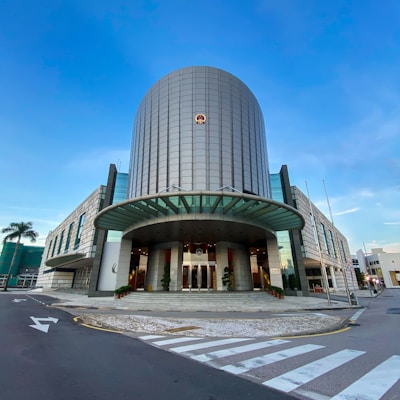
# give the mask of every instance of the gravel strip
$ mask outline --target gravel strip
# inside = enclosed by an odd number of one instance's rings
[[[317,316],[313,315],[298,317],[292,316],[263,319],[195,319],[163,318],[134,315],[117,315],[99,314],[83,314],[79,316],[80,320],[87,324],[99,327],[129,332],[168,335],[212,337],[259,337],[292,336],[322,332],[326,332],[338,329],[346,325],[347,320],[341,317],[329,316]]]

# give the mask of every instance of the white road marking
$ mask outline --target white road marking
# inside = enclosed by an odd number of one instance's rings
[[[230,338],[228,339],[224,339],[202,343],[197,344],[178,347],[172,348],[169,349],[177,353],[183,353],[195,350],[217,346],[239,342],[243,341],[252,340],[248,338]]]
[[[166,336],[156,335],[147,335],[145,336],[140,336],[139,339],[144,340],[149,340],[161,338],[165,337]]]
[[[179,337],[177,338],[169,339],[158,341],[153,342],[153,344],[160,346],[168,345],[173,344],[181,343],[198,340],[202,340],[202,338],[194,337]]]
[[[332,354],[281,375],[267,381],[263,382],[263,385],[274,388],[287,393],[310,381],[360,356],[366,352],[361,351],[346,349],[333,354]]]
[[[353,321],[357,320],[366,309],[364,308],[365,309],[361,309],[356,312],[353,316],[349,318],[352,322]]]
[[[261,342],[249,344],[227,349],[212,352],[193,356],[191,358],[198,361],[203,362],[207,362],[216,359],[239,354],[251,351],[265,348],[282,344],[290,342],[288,340],[284,340],[276,339],[277,340],[272,340]]]
[[[361,378],[336,395],[330,400],[379,400],[400,378],[400,355],[393,355],[366,374]]]
[[[28,325],[31,327],[40,331],[44,333],[48,333],[49,327],[51,325],[47,324],[41,324],[41,321],[47,322],[51,322],[55,324],[59,321],[59,319],[52,317],[34,317],[32,316],[30,317],[34,323],[34,325]]]
[[[310,391],[308,390],[298,389],[294,392],[297,394],[299,394],[305,397],[310,400],[331,400],[331,398],[332,397],[321,394]]]
[[[258,368],[275,362],[282,361],[286,359],[325,347],[320,345],[306,344],[308,345],[299,346],[281,351],[265,355],[242,361],[237,364],[239,366],[231,365],[227,365],[219,369],[235,374],[240,374],[248,371],[252,369]]]

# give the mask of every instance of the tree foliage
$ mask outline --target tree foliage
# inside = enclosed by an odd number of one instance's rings
[[[32,222],[21,222],[19,223],[13,222],[7,227],[2,229],[2,233],[7,235],[3,238],[3,242],[17,240],[13,255],[8,272],[4,286],[4,291],[7,291],[8,284],[11,274],[20,243],[22,238],[30,239],[31,242],[35,242],[38,236],[37,232],[33,230],[32,226]]]

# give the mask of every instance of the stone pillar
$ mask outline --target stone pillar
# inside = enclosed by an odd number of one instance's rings
[[[233,267],[234,273],[235,291],[246,291],[253,290],[253,285],[251,271],[250,260],[250,256],[247,247],[236,244],[232,245],[233,251]]]
[[[171,252],[170,269],[170,277],[171,279],[169,289],[171,291],[182,291],[182,275],[183,253],[183,244],[180,242],[170,243]]]
[[[164,271],[165,257],[165,248],[156,247],[151,249],[150,247],[149,252],[147,269],[145,286],[145,290],[149,290],[156,291],[163,290],[161,279],[162,279]]]
[[[198,264],[197,267],[197,289],[200,291],[202,279],[202,275],[201,264]]]
[[[263,275],[263,270],[262,266],[259,266],[258,268],[258,272],[260,276],[261,285],[261,289],[263,290],[267,289],[265,287],[265,283]]]
[[[224,274],[224,268],[229,266],[228,265],[228,244],[225,242],[217,242],[216,245],[216,274],[217,288],[215,288],[219,291],[222,291],[227,290],[227,286],[224,286],[222,282],[222,278]]]
[[[191,264],[188,269],[188,281],[189,289],[191,292],[192,288],[192,270],[193,268]]]
[[[119,253],[117,272],[115,288],[119,288],[119,287],[128,285],[131,254],[131,250],[132,244],[131,240],[121,239],[121,243]]]
[[[284,289],[283,284],[281,270],[281,265],[279,251],[277,242],[276,238],[267,239],[267,246],[269,266],[271,286],[275,286]]]

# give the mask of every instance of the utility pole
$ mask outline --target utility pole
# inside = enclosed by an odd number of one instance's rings
[[[325,182],[323,179],[323,184],[326,196],[329,211],[335,239],[337,247],[339,252],[339,256],[341,268],[342,273],[345,285],[346,292],[349,304],[350,305],[352,305],[352,301],[350,293],[349,288],[348,282],[346,274],[346,268],[347,264],[343,258],[344,254],[342,254],[342,249],[344,253],[344,249],[339,246],[339,242],[336,227],[335,228],[333,217],[329,200],[326,188]],[[358,304],[357,296],[356,298],[355,296],[356,303]]]
[[[305,182],[306,186],[310,210],[311,221],[315,243],[319,253],[319,255],[321,267],[320,266],[321,272],[322,281],[327,297],[329,307],[331,305],[331,301],[329,289],[329,283],[327,275],[325,266],[324,265],[321,251],[319,243],[317,230],[316,230],[314,213],[312,208],[312,204],[310,198],[308,186],[307,182]]]

